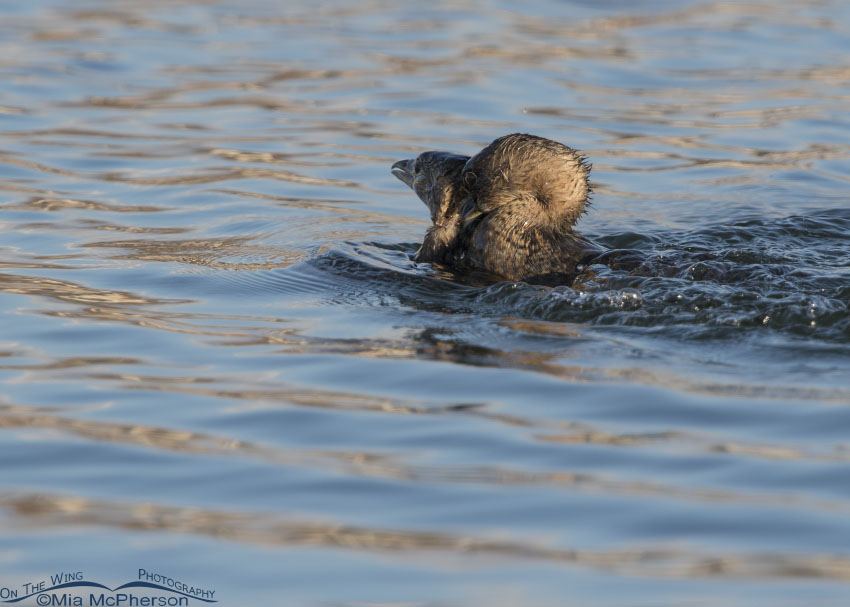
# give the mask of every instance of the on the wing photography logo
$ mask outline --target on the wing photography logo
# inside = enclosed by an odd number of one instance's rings
[[[64,607],[186,607],[203,603],[216,603],[215,590],[191,585],[167,575],[138,568],[137,578],[114,588],[88,579],[82,571],[55,573],[44,579],[23,583],[16,587],[0,585],[0,603],[26,606],[30,605]]]

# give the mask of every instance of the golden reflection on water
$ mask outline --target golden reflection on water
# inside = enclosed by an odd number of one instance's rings
[[[423,207],[387,173],[391,162],[437,148],[470,154],[503,132],[529,129],[582,148],[593,161],[597,206],[583,224],[622,232],[645,220],[667,227],[707,200],[704,219],[730,201],[717,198],[723,186],[749,204],[748,187],[775,187],[793,173],[846,185],[850,146],[830,131],[850,100],[843,51],[784,66],[744,47],[731,62],[722,54],[753,30],[810,28],[824,37],[847,31],[829,15],[808,16],[815,3],[695,3],[650,13],[636,6],[587,18],[533,14],[528,8],[444,2],[414,12],[389,2],[281,7],[264,16],[227,2],[122,2],[84,10],[60,5],[49,11],[3,15],[1,68],[9,83],[0,104],[3,235],[0,283],[9,331],[33,324],[1,345],[0,366],[9,394],[0,397],[0,430],[16,445],[33,440],[49,448],[72,441],[84,444],[88,458],[112,458],[124,446],[185,459],[189,467],[227,458],[320,475],[367,479],[470,493],[480,487],[506,500],[555,490],[563,500],[592,493],[628,523],[633,498],[652,500],[672,512],[680,503],[719,514],[705,524],[725,528],[739,507],[792,513],[769,528],[703,552],[689,543],[659,543],[640,530],[601,550],[537,543],[522,528],[445,532],[410,519],[410,529],[347,525],[344,493],[333,518],[233,510],[197,498],[195,507],[173,507],[162,494],[148,501],[85,497],[113,490],[96,484],[69,496],[49,486],[0,492],[1,524],[18,534],[88,529],[184,534],[278,548],[326,547],[440,558],[448,554],[573,565],[648,578],[791,578],[850,581],[850,558],[823,550],[749,550],[746,538],[784,533],[780,523],[848,511],[841,487],[793,485],[792,465],[833,474],[850,460],[842,439],[753,432],[683,421],[674,403],[652,422],[620,408],[626,419],[585,420],[582,399],[550,403],[553,417],[499,402],[478,369],[521,373],[564,390],[651,387],[679,402],[706,396],[721,406],[736,398],[747,411],[790,401],[844,408],[850,401],[847,385],[782,382],[759,376],[703,372],[701,364],[675,366],[676,353],[641,350],[627,338],[579,324],[498,315],[484,303],[447,307],[420,300],[416,285],[403,298],[392,290],[410,274],[424,281],[425,269],[412,270],[398,244],[417,241],[429,222]],[[333,358],[366,377],[374,361],[406,361],[427,368],[463,368],[482,388],[481,398],[429,400],[427,384],[403,395],[359,392],[277,373],[303,360]],[[264,440],[228,423],[254,412],[336,414],[345,429],[356,414],[368,425],[409,420],[408,432],[420,443],[346,447],[289,436]],[[419,422],[473,423],[480,438],[506,433],[524,449],[543,451],[542,459],[494,463],[462,440],[423,443]],[[389,266],[394,286],[362,274],[298,269],[328,252],[376,242],[396,247],[390,262],[375,247],[367,270]],[[159,409],[140,421],[105,393],[155,401],[161,396],[207,404],[218,430],[199,430]],[[690,466],[695,459],[753,477],[753,487],[702,473],[697,463],[686,481],[665,469]],[[91,353],[87,335],[131,328],[140,341]],[[370,327],[336,335],[323,316],[350,310],[354,326],[370,307]],[[182,338],[199,356],[175,368],[163,351]],[[718,62],[690,58],[693,37],[710,39]],[[205,19],[171,18],[175,5],[199,10]],[[158,488],[157,471],[138,468],[127,472]],[[184,291],[179,278],[190,274],[210,291]],[[275,362],[255,371],[245,359],[258,352]],[[296,61],[282,45],[290,35],[303,41]],[[150,32],[167,33],[160,53],[151,53]],[[589,472],[584,463],[602,451],[607,463]],[[51,385],[74,395],[47,400]],[[789,196],[797,214],[804,189]],[[95,283],[87,271],[111,269]],[[630,466],[643,456],[663,463]],[[573,524],[552,517],[552,529]],[[290,305],[289,292],[308,294]],[[275,297],[253,299],[264,288]]]
[[[669,547],[615,551],[598,551],[555,548],[509,540],[492,540],[439,532],[396,531],[323,522],[315,522],[293,517],[173,507],[152,503],[134,504],[47,494],[0,494],[0,506],[11,514],[18,525],[33,528],[95,526],[141,532],[189,533],[229,541],[293,548],[306,547],[327,547],[363,551],[387,551],[419,555],[452,553],[460,555],[546,561],[584,566],[623,574],[680,578],[719,577],[742,578],[817,578],[837,580],[850,580],[850,559],[838,555],[818,554],[805,556],[799,555],[745,553],[732,555],[713,554]]]
[[[305,253],[278,247],[266,247],[248,244],[253,240],[249,237],[241,238],[232,237],[211,239],[158,241],[149,239],[130,240],[124,241],[93,242],[85,245],[89,247],[128,249],[133,253],[121,254],[114,257],[145,261],[174,262],[230,270],[255,270],[287,267],[306,257]],[[227,260],[228,255],[233,255],[235,260]],[[248,261],[252,257],[255,257],[261,261]]]
[[[0,274],[0,293],[19,294],[33,296],[45,297],[66,302],[87,305],[95,304],[126,305],[153,305],[173,303],[177,303],[181,300],[173,299],[145,298],[126,291],[115,291],[90,288],[76,283],[36,276],[31,276],[16,274]]]
[[[81,209],[102,212],[133,213],[158,212],[164,210],[158,207],[139,205],[114,205],[99,201],[85,200],[80,200],[69,198],[34,197],[25,201],[3,205],[0,210],[25,209],[44,211],[55,211],[71,209]]]

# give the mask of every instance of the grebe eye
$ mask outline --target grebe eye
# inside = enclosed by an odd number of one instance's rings
[[[477,180],[477,175],[471,171],[466,171],[462,176],[463,182],[465,186],[470,187],[474,186]]]

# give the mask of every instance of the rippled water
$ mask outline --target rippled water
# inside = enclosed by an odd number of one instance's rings
[[[115,588],[144,568],[215,592],[221,605],[846,605],[850,597],[850,117],[850,5],[838,0],[734,3],[668,2],[396,3],[157,2],[4,2],[0,22],[0,302],[3,322],[0,337],[0,588],[14,589],[66,570]],[[429,222],[425,207],[388,171],[392,162],[432,148],[470,154],[501,134],[517,131],[541,134],[582,150],[592,160],[595,196],[580,231],[608,248],[638,251],[643,263],[632,271],[593,266],[574,289],[510,283],[474,286],[410,261]]]

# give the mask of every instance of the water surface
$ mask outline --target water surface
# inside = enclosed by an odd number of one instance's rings
[[[841,2],[539,2],[325,3],[291,7],[276,2],[120,2],[39,0],[3,5],[0,23],[0,313],[0,482],[0,588],[14,588],[69,570],[114,587],[146,568],[215,591],[221,605],[845,605],[850,597],[850,261],[850,119],[850,7]],[[604,246],[639,250],[648,260],[636,273],[595,268],[577,288],[465,284],[410,260],[429,222],[425,207],[388,171],[393,162],[433,148],[471,154],[497,136],[518,131],[547,136],[584,151],[593,163],[594,199],[579,229]]]

